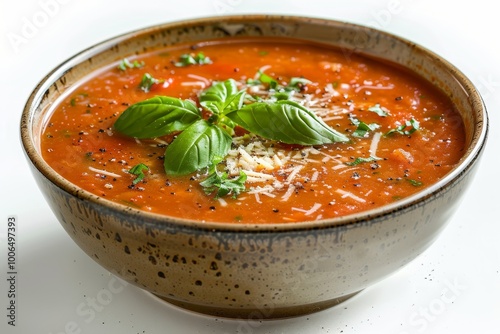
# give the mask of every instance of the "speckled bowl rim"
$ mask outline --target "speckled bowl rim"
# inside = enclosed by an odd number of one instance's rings
[[[423,205],[427,200],[453,186],[454,182],[462,177],[474,164],[486,143],[488,132],[488,117],[485,105],[478,91],[467,77],[453,65],[435,53],[406,39],[381,30],[361,25],[330,19],[285,15],[248,14],[242,15],[216,16],[177,21],[134,30],[103,41],[83,50],[57,66],[42,79],[31,93],[25,105],[21,119],[21,139],[24,151],[28,159],[32,162],[33,166],[51,182],[65,192],[82,200],[86,200],[96,205],[103,206],[118,213],[143,218],[142,224],[157,228],[177,226],[181,228],[215,231],[268,232],[321,229],[365,223],[375,219],[380,219],[384,216],[394,215],[413,206]],[[228,22],[277,20],[295,22],[312,22],[329,26],[336,25],[375,32],[413,47],[419,51],[440,62],[455,78],[467,93],[471,105],[475,106],[476,118],[475,130],[471,139],[471,144],[455,168],[434,184],[420,191],[413,195],[381,207],[357,213],[335,218],[312,221],[305,221],[289,223],[267,223],[263,224],[251,223],[242,224],[238,223],[208,222],[178,218],[139,210],[108,200],[84,190],[69,182],[53,170],[42,158],[32,139],[32,132],[30,127],[34,112],[46,90],[60,78],[69,69],[81,62],[136,35],[179,27],[187,27],[195,25],[212,24],[222,20]]]

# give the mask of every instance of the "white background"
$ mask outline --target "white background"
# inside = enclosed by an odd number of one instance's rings
[[[0,333],[120,333],[354,333],[387,333],[391,334],[434,333],[500,333],[500,250],[499,151],[500,133],[498,129],[500,106],[500,18],[489,0],[462,1],[406,0],[355,1],[349,0],[316,1],[312,0],[262,1],[224,0],[184,1],[22,0],[12,1],[0,0],[0,265]],[[319,313],[291,319],[266,322],[220,319],[198,315],[161,303],[146,293],[129,285],[125,286],[85,255],[67,236],[44,201],[31,175],[19,142],[19,120],[25,101],[39,80],[62,61],[85,48],[116,35],[154,24],[197,17],[240,13],[267,13],[314,16],[364,24],[394,33],[418,43],[445,57],[460,69],[477,85],[488,107],[491,122],[489,142],[478,173],[461,206],[444,232],[428,251],[402,270],[339,306]],[[7,326],[7,253],[6,232],[7,217],[17,216],[17,327]],[[92,309],[92,299],[97,299],[97,306]]]

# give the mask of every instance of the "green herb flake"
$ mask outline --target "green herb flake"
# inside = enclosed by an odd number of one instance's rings
[[[70,105],[73,107],[77,105],[77,103],[79,100],[79,98],[86,98],[88,97],[88,93],[82,92],[84,93],[79,93],[74,96],[76,97],[72,97],[70,101]]]
[[[375,105],[367,109],[372,112],[373,112],[382,117],[387,117],[389,114],[389,112],[384,108],[379,105],[381,104],[375,104]]]
[[[212,64],[212,62],[210,58],[206,56],[201,52],[199,52],[199,53],[195,55],[189,54],[184,54],[179,57],[179,61],[173,64],[177,67],[184,67],[192,65],[201,65]]]
[[[142,78],[139,86],[145,93],[149,92],[152,86],[161,82],[161,81],[153,77],[148,73],[145,73]]]
[[[357,126],[356,130],[353,132],[353,136],[356,137],[361,138],[365,138],[369,136],[369,132],[375,131],[376,129],[380,128],[380,125],[376,123],[367,124],[367,123],[360,121],[354,117],[351,116],[350,119],[353,124]]]
[[[381,160],[382,159],[375,157],[371,156],[367,158],[359,157],[357,157],[354,161],[350,162],[346,162],[345,164],[350,166],[354,166],[358,165],[362,163],[372,162],[377,160]]]
[[[273,78],[260,70],[258,72],[258,79],[261,83],[268,84],[270,89],[276,89],[278,86],[278,82]]]
[[[236,198],[241,192],[245,191],[245,183],[248,176],[241,170],[239,176],[233,178],[229,178],[227,173],[217,171],[214,166],[211,173],[205,180],[200,183],[204,190],[207,195],[213,194],[215,192],[215,199],[231,194],[233,198]]]
[[[395,128],[388,131],[385,135],[386,136],[393,135],[391,134],[397,133],[403,135],[410,135],[419,130],[420,129],[420,125],[418,121],[412,118],[412,119],[405,121],[405,123]]]
[[[423,182],[417,180],[411,179],[406,179],[412,186],[417,187],[421,187],[423,184]]]
[[[290,81],[287,86],[287,87],[292,89],[296,89],[300,90],[300,88],[308,84],[310,84],[313,82],[303,77],[292,77]]]
[[[146,64],[142,61],[140,62],[136,60],[132,62],[131,62],[126,58],[125,58],[119,63],[118,68],[119,70],[124,71],[128,68],[132,69],[133,68],[140,68],[144,66]]]
[[[139,163],[131,168],[128,172],[131,174],[135,175],[137,177],[131,182],[135,185],[144,179],[145,175],[143,171],[145,170],[149,170],[149,167],[142,163]]]

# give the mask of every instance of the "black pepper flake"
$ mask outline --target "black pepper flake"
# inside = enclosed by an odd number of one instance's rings
[[[272,210],[274,213],[278,213],[279,211],[279,209],[274,208]]]
[[[403,98],[402,96],[399,96],[395,98],[396,101],[400,101],[404,99]]]
[[[106,150],[105,148],[100,148],[99,151],[103,153],[107,151]]]
[[[215,206],[210,206],[209,208],[211,211],[215,211],[216,210]]]

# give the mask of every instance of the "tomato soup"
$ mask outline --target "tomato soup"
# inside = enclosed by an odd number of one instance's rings
[[[400,200],[435,183],[452,169],[462,156],[465,143],[465,134],[462,121],[449,98],[420,77],[396,65],[354,54],[345,55],[342,51],[325,46],[284,39],[230,39],[156,50],[142,55],[135,55],[112,64],[83,80],[57,102],[45,127],[41,143],[44,159],[61,175],[78,186],[106,199],[142,210],[181,218],[211,222],[256,223],[285,223],[326,219],[372,209]],[[127,110],[136,108],[137,104],[156,97],[168,97],[171,129],[169,133],[148,132],[148,126],[161,120],[153,118],[157,104],[128,122],[129,133],[120,130],[120,117]],[[294,142],[303,132],[315,135],[323,130],[338,136],[327,142]],[[249,108],[252,118],[234,117],[235,113],[218,112],[213,106],[234,110]],[[276,108],[290,112],[281,118],[271,119]],[[190,170],[181,165],[185,158],[201,168]],[[270,118],[254,112],[251,103],[257,103]],[[179,173],[169,173],[167,166],[174,166]],[[198,135],[206,129],[216,129],[206,135]],[[261,135],[269,132],[279,133],[278,137]],[[183,112],[182,116],[171,116],[174,111]],[[202,130],[194,129],[194,123],[202,125]],[[199,164],[205,157],[210,161],[204,165]],[[238,93],[230,93],[229,83]],[[221,88],[212,95],[211,87]],[[255,126],[263,131],[252,131]]]

